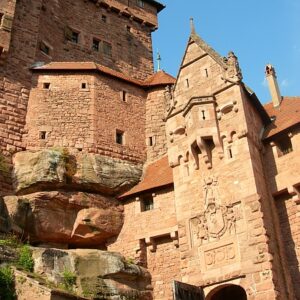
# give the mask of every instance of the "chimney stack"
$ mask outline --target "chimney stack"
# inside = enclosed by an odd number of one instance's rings
[[[267,77],[270,93],[272,98],[273,106],[275,107],[279,107],[282,99],[277,80],[275,69],[272,65],[268,64],[265,69],[266,79]]]

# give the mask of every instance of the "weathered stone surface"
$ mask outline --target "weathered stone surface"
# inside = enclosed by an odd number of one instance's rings
[[[9,196],[5,197],[5,201],[11,220],[14,231],[29,237],[31,242],[36,243],[55,243],[74,246],[94,247],[98,247],[104,244],[107,239],[118,234],[121,229],[123,222],[123,207],[119,205],[115,199],[108,197],[104,197],[100,195],[78,192],[73,193],[52,191],[54,192],[42,192],[30,194],[23,196]]]
[[[136,184],[139,180],[142,174],[142,166],[130,163],[131,162],[111,158],[100,155],[90,154],[82,154],[77,156],[77,170],[72,179],[74,183],[81,185],[86,186],[101,192],[112,194],[118,193]]]
[[[35,261],[35,272],[47,277],[51,282],[60,283],[63,281],[63,273],[67,271],[76,276],[76,286],[73,287],[79,294],[87,296],[97,296],[101,299],[150,299],[151,292],[150,279],[150,275],[147,270],[139,266],[127,262],[124,257],[117,253],[90,249],[66,250],[33,248],[33,257]]]
[[[6,206],[2,197],[0,197],[0,232],[8,233],[11,229],[11,224],[10,224],[8,212]]]
[[[142,173],[142,166],[125,161],[96,154],[86,153],[77,153],[74,155],[69,153],[64,149],[49,149],[36,152],[25,151],[17,153],[14,157],[13,161],[14,167],[14,185],[17,193],[22,194],[44,190],[45,188],[52,190],[64,187],[99,192],[112,195],[117,194],[134,185],[139,181]]]
[[[25,151],[17,153],[13,158],[14,172],[14,183],[16,191],[19,192],[25,190],[35,190],[35,186],[39,185],[40,188],[47,185],[62,186],[65,182],[65,173],[66,173],[64,157],[62,151],[54,150],[42,150],[44,151],[35,152]]]

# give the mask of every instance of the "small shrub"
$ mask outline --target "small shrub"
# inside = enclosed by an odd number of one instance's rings
[[[73,288],[76,283],[76,275],[72,272],[66,269],[65,269],[62,274],[63,284],[64,288],[68,291],[73,291]]]
[[[0,267],[0,286],[1,296],[0,298],[4,300],[14,300],[15,298],[14,278],[14,276],[13,272],[10,267],[6,266],[4,267]]]
[[[34,266],[34,261],[32,257],[32,253],[29,246],[28,245],[24,245],[20,248],[19,253],[18,265],[28,272],[33,272]]]

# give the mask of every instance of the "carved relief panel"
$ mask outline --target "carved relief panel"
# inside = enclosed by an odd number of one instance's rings
[[[229,203],[223,204],[220,197],[217,178],[211,177],[204,181],[203,191],[204,207],[203,211],[189,220],[189,224],[191,236],[191,246],[192,248],[201,246],[213,242],[218,241],[225,236],[234,236],[237,231],[237,222],[242,219],[241,212],[241,202]]]

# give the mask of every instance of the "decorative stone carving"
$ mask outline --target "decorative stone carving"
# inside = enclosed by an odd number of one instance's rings
[[[227,58],[225,60],[226,62],[228,67],[226,71],[225,77],[225,81],[228,81],[234,83],[240,82],[243,78],[241,70],[239,66],[238,59],[235,55],[234,52],[230,51],[228,54]]]
[[[236,221],[241,218],[237,214],[232,204],[225,205],[221,205],[220,200],[218,188],[218,182],[216,178],[212,177],[205,180],[203,189],[204,193],[205,204],[204,211],[200,214],[190,219],[190,223],[191,237],[192,247],[198,246],[204,244],[202,243],[218,240],[227,232],[230,235],[234,235],[236,232]]]
[[[174,106],[175,108],[176,103],[174,99],[173,88],[169,85],[165,87],[164,95],[165,101],[165,109],[167,113],[167,114],[171,111]]]

